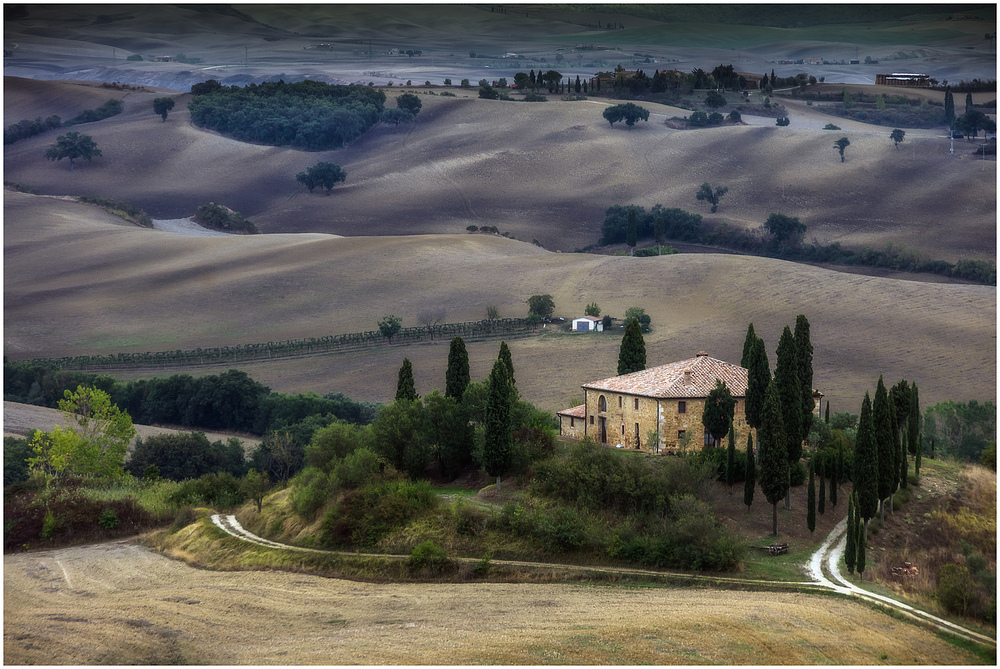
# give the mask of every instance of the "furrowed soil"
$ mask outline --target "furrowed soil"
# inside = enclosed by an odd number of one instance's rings
[[[322,664],[326,665],[431,664],[681,664],[849,664],[960,665],[981,663],[975,655],[951,645],[929,631],[840,598],[798,594],[551,584],[372,584],[277,572],[217,572],[195,569],[128,541],[4,556],[4,664]]]

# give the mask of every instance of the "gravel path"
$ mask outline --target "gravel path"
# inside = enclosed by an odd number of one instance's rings
[[[181,235],[190,236],[211,237],[234,236],[229,233],[207,229],[196,223],[190,218],[168,219],[153,219],[153,225],[154,229]]]

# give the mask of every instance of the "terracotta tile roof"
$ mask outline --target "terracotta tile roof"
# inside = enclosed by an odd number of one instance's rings
[[[586,418],[586,404],[582,404],[571,408],[557,412],[558,415],[571,416],[569,417]]]
[[[694,358],[647,369],[639,372],[614,377],[582,385],[586,389],[601,390],[663,399],[670,398],[705,398],[714,387],[717,379],[722,380],[727,386],[734,397],[745,397],[748,383],[748,369],[704,355],[700,355]]]

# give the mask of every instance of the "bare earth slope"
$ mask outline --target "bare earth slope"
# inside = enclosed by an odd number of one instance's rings
[[[264,232],[321,232],[352,236],[462,232],[468,225],[492,225],[525,241],[536,239],[549,249],[572,250],[597,242],[606,208],[614,204],[664,205],[702,213],[707,219],[740,227],[759,227],[772,211],[799,217],[808,227],[806,240],[881,247],[890,242],[916,248],[935,259],[996,258],[996,162],[978,163],[961,142],[955,155],[948,154],[949,142],[932,131],[910,131],[902,151],[894,148],[887,129],[855,124],[841,132],[852,141],[843,164],[833,147],[834,133],[797,126],[797,110],[791,109],[791,128],[743,126],[677,131],[664,126],[665,119],[690,112],[648,103],[650,119],[630,130],[620,124],[610,129],[600,114],[607,101],[524,103],[478,100],[472,91],[468,99],[420,96],[424,106],[415,123],[398,127],[378,125],[347,149],[314,153],[241,143],[193,127],[186,106],[189,95],[177,95],[177,105],[165,123],[151,110],[154,93],[129,94],[125,114],[77,128],[93,137],[105,155],[69,173],[65,160],[54,165],[41,157],[57,133],[49,133],[5,147],[5,179],[33,186],[46,194],[98,194],[138,204],[155,218],[184,218],[209,201],[225,204],[250,217]],[[295,174],[322,159],[341,163],[349,178],[329,197],[309,192],[295,181]],[[694,197],[705,181],[730,188],[716,215]],[[46,99],[32,116],[46,116],[59,105]],[[10,85],[16,96],[30,87]]]
[[[449,322],[482,319],[487,305],[497,305],[501,316],[524,316],[528,295],[552,293],[559,314],[574,316],[595,300],[606,313],[621,316],[629,306],[643,306],[653,319],[654,331],[646,335],[648,365],[663,364],[704,350],[721,359],[738,360],[749,321],[773,352],[782,328],[802,312],[810,317],[817,385],[833,400],[835,410],[854,409],[879,374],[918,381],[922,402],[995,398],[996,288],[987,286],[927,283],[853,275],[769,259],[701,254],[638,258],[550,253],[532,245],[488,235],[335,238],[317,234],[234,237],[189,237],[128,226],[97,208],[54,198],[6,192],[5,197],[5,353],[13,358],[130,351],[187,349],[371,330],[388,313],[402,317],[405,326],[417,325],[417,312],[429,307],[444,307]],[[414,361],[418,393],[443,386],[447,341],[431,345],[397,346],[377,351],[243,366],[255,377],[281,391],[340,391],[361,400],[391,401],[397,370],[405,355]],[[517,382],[526,398],[552,410],[569,406],[582,383],[614,375],[620,336],[553,334],[512,342]],[[497,341],[470,345],[473,379],[485,377],[496,354]]]
[[[55,660],[76,664],[321,664],[325,665],[436,664],[595,664],[842,664],[859,665],[880,663],[960,665],[977,663],[979,659],[922,628],[895,619],[854,602],[802,594],[709,591],[697,589],[647,589],[541,584],[370,584],[278,572],[222,573],[195,569],[126,542],[4,556],[4,664],[48,664]]]

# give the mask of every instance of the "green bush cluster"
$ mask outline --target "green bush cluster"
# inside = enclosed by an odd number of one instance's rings
[[[116,99],[110,99],[95,109],[86,110],[75,117],[65,122],[63,125],[67,126],[98,121],[120,114],[123,109],[123,105],[121,101]]]
[[[241,234],[259,234],[258,230],[254,224],[239,213],[227,207],[213,203],[198,207],[193,220],[204,227],[225,232]]]
[[[324,517],[320,538],[321,543],[328,547],[350,546],[360,548],[374,548],[381,539],[393,530],[403,526],[425,514],[436,510],[439,501],[428,482],[411,482],[401,475],[387,472],[384,477],[346,493],[339,505],[328,511]]]
[[[61,118],[57,115],[52,115],[44,119],[38,117],[32,120],[25,119],[4,128],[4,145],[8,145],[20,140],[31,137],[62,126]]]
[[[426,571],[435,574],[439,574],[451,570],[454,566],[452,562],[448,559],[446,552],[431,541],[424,541],[416,546],[413,550],[408,561],[408,565],[413,572],[421,572]]]
[[[168,495],[167,501],[177,509],[187,506],[205,506],[228,509],[238,506],[246,502],[248,498],[242,487],[240,479],[227,472],[206,474],[196,479],[190,479],[181,483],[179,487]]]
[[[98,205],[102,207],[110,213],[114,214],[143,227],[152,228],[153,224],[152,220],[144,210],[130,203],[102,197],[98,196],[78,196],[77,200],[81,202]]]

